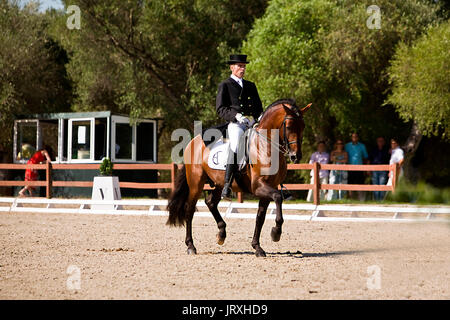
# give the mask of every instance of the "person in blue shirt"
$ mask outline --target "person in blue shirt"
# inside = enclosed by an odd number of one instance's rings
[[[359,141],[359,137],[358,133],[354,132],[351,136],[351,141],[345,145],[345,150],[348,154],[348,163],[354,165],[361,165],[367,163],[368,155],[367,150],[364,144]],[[365,171],[348,171],[348,184],[364,184],[365,176]],[[364,194],[362,191],[358,191],[358,196],[360,200],[364,200]],[[352,196],[351,190],[349,193],[350,197]]]

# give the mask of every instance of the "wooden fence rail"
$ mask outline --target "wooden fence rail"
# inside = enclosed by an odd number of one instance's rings
[[[288,170],[313,170],[314,184],[283,184],[289,190],[304,190],[313,189],[314,203],[316,205],[320,204],[320,190],[339,190],[362,191],[394,191],[398,177],[399,172],[399,168],[398,164],[390,165],[346,165],[324,164],[315,163],[313,164],[288,164]],[[48,163],[44,164],[0,164],[0,170],[23,170],[27,169],[42,170],[46,171],[46,181],[28,181],[6,180],[0,181],[0,186],[41,186],[46,187],[46,198],[52,198],[52,187],[93,187],[93,181],[65,181],[53,180],[53,170],[99,170],[100,164],[70,164]],[[370,171],[389,171],[393,174],[392,185],[378,185],[320,184],[319,173],[320,170]],[[171,171],[170,182],[143,183],[141,182],[120,182],[120,188],[153,189],[174,189],[177,170],[182,166],[174,163],[168,164],[122,164],[116,163],[113,170],[164,170]],[[243,196],[241,192],[238,192],[238,201],[243,203]],[[210,185],[205,185],[204,190],[211,190]]]

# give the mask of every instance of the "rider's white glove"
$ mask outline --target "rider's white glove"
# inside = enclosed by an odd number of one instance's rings
[[[245,124],[247,126],[251,125],[250,124],[250,120],[241,114],[242,113],[237,113],[235,117],[237,121],[241,124]]]

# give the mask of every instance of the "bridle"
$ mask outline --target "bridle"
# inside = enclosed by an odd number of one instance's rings
[[[295,117],[286,114],[284,118],[282,123],[278,129],[282,131],[283,131],[283,143],[281,144],[272,140],[268,137],[260,133],[256,130],[252,130],[260,136],[265,138],[271,145],[273,145],[281,152],[285,155],[288,155],[290,151],[290,145],[294,144],[298,144],[297,140],[293,141],[289,141],[286,134],[287,129],[286,128],[286,121],[289,120],[302,119],[302,115],[300,111],[296,108],[292,107],[288,105],[282,104],[284,107],[290,110],[294,113]]]
[[[298,144],[298,140],[293,141],[289,141],[286,134],[286,120],[290,119],[291,120],[302,119],[302,116],[300,111],[296,108],[291,107],[287,105],[283,104],[283,107],[285,107],[292,111],[295,115],[297,117],[290,116],[286,114],[284,118],[281,126],[280,129],[283,128],[283,147],[288,150],[286,151],[289,152],[290,150],[290,145],[294,144]]]

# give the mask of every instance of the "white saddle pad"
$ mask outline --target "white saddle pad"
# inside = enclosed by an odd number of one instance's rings
[[[229,143],[228,141],[224,142],[222,137],[220,139],[213,144],[210,148],[210,151],[208,159],[208,165],[211,169],[220,170],[226,170],[226,166],[228,157],[229,147]],[[239,164],[243,163],[244,158],[240,161],[238,161]]]

